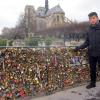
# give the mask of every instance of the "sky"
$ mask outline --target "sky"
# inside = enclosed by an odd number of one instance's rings
[[[65,12],[67,18],[69,18],[69,19],[74,21],[75,20],[79,22],[86,21],[88,20],[88,15],[87,17],[88,13],[89,13],[93,11],[96,11],[100,17],[100,0],[49,0],[49,8],[51,8],[59,4],[61,7]],[[0,35],[3,28],[4,27],[14,27],[18,21],[19,17],[23,12],[24,14],[24,9],[26,5],[33,5],[35,8],[36,9],[40,6],[44,6],[45,2],[45,0],[1,0],[0,5]]]

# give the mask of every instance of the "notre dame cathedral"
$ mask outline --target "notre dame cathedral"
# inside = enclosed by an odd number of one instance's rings
[[[60,6],[61,5],[58,5],[50,9],[49,8],[49,1],[47,0],[45,0],[45,7],[39,7],[37,8],[39,9],[35,10],[34,6],[30,5],[27,5],[25,8],[25,20],[26,26],[28,33],[28,34],[30,38],[32,34],[33,36],[32,32],[33,34],[34,32],[44,30],[48,28],[57,27],[63,25],[64,25],[65,21],[65,13]]]

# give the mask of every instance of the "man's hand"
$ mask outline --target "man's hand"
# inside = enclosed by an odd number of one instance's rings
[[[76,52],[79,50],[78,46],[73,49],[75,53]]]

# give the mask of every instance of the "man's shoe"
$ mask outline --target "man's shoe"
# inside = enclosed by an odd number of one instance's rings
[[[90,89],[96,87],[96,85],[94,84],[90,84],[85,87],[88,89]]]

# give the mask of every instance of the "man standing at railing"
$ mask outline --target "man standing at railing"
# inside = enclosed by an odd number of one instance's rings
[[[96,87],[96,76],[97,78],[96,73],[96,68],[97,62],[100,68],[100,22],[98,16],[96,12],[91,12],[91,14],[90,12],[88,16],[89,18],[89,25],[90,23],[88,30],[87,31],[86,38],[85,42],[81,45],[76,47],[74,50],[75,52],[79,50],[80,49],[88,48],[88,53],[90,68],[90,73],[91,81],[89,85],[85,87],[88,89],[95,87]]]

